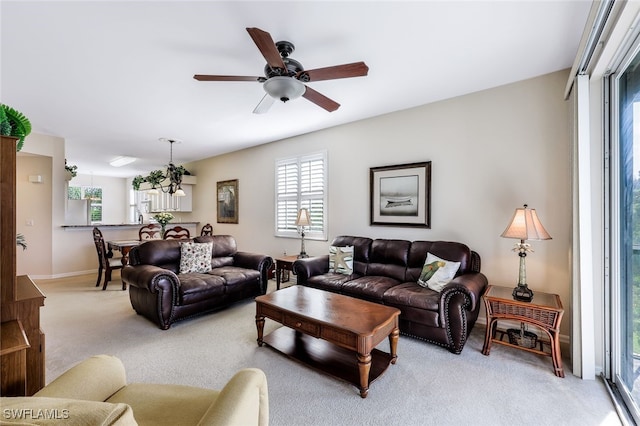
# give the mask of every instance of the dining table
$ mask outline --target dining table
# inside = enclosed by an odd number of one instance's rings
[[[114,240],[110,241],[107,241],[107,257],[113,257],[113,250],[119,251],[122,255],[122,264],[127,266],[128,262],[128,256],[129,252],[132,248],[137,246],[145,242],[141,240]]]

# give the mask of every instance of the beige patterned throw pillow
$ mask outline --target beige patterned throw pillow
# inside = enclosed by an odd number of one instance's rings
[[[182,242],[181,245],[180,273],[205,273],[211,271],[212,249],[213,243],[211,242],[206,243]]]

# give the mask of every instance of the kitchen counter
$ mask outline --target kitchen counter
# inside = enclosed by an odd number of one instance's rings
[[[114,228],[118,227],[125,228],[138,228],[142,226],[150,224],[150,222],[141,223],[132,223],[110,224],[103,224],[81,225],[63,225],[60,227],[67,229],[86,229],[95,227],[104,228]],[[178,225],[182,226],[189,225],[196,226],[201,222],[171,222],[166,226],[170,228]]]

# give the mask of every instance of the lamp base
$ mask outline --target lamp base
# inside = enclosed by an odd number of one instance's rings
[[[296,257],[300,259],[301,258],[307,258],[309,257],[306,252],[302,252]]]
[[[527,302],[531,302],[533,298],[533,291],[527,287],[527,284],[518,284],[514,289],[512,295],[515,300]]]

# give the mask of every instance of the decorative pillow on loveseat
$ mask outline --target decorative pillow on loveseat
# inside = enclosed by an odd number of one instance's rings
[[[460,262],[455,262],[442,259],[430,253],[428,253],[422,271],[418,280],[418,284],[433,290],[439,292],[454,278],[460,266]]]
[[[180,273],[205,273],[211,270],[212,253],[213,243],[211,242],[205,243],[181,242]]]
[[[353,270],[353,246],[337,247],[339,246],[330,246],[329,255],[329,271],[332,272],[348,275],[352,274]]]

